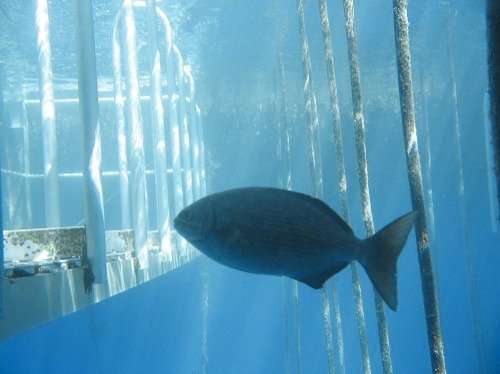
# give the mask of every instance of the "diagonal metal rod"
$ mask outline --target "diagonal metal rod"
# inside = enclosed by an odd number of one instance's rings
[[[304,94],[306,111],[308,116],[308,154],[313,195],[318,198],[323,198],[323,184],[319,137],[319,124],[316,101],[312,78],[312,69],[305,24],[303,0],[297,0],[297,11],[299,26],[299,30],[301,45],[301,54],[304,85]],[[333,346],[332,331],[329,302],[327,290],[327,282],[322,289],[323,313],[324,329],[328,362],[328,369],[330,374],[335,372],[335,367],[333,355]],[[331,282],[335,282],[332,278]],[[338,308],[333,309],[338,311]]]
[[[174,53],[173,32],[168,18],[163,13],[159,13],[160,18],[163,22],[165,35],[165,40],[167,52],[165,57],[165,61],[167,80],[167,93],[169,98],[168,103],[168,114],[169,132],[168,136],[170,139],[171,159],[172,167],[174,171],[173,176],[174,200],[174,215],[178,214],[183,207],[184,195],[182,185],[181,158],[181,152],[180,133],[178,111],[178,95],[176,91],[175,58]],[[180,237],[177,244],[179,248],[185,248],[186,242]]]
[[[191,147],[188,127],[188,123],[186,107],[186,100],[184,78],[184,73],[183,69],[184,65],[183,58],[178,48],[174,43],[173,50],[176,62],[176,70],[178,97],[178,113],[180,124],[181,160],[181,165],[183,170],[184,194],[184,202],[186,206],[193,202],[193,189],[191,165],[192,165],[190,150]]]
[[[201,111],[198,105],[195,105],[196,115],[196,121],[195,123],[197,127],[197,131],[199,140],[198,147],[199,145],[199,153],[200,161],[199,159],[200,169],[200,192],[203,197],[207,194],[206,172],[205,165],[205,150],[203,132],[203,125],[202,120]]]
[[[49,27],[48,4],[48,0],[37,0],[36,5],[36,17],[37,37],[39,80],[43,143],[44,167],[45,206],[46,224],[49,227],[56,227],[60,226],[60,210],[58,172],[57,139],[54,98],[53,77],[51,58],[51,49]]]
[[[413,209],[419,212],[416,225],[416,235],[421,277],[421,281],[426,319],[429,348],[433,373],[438,374],[446,373],[444,347],[442,338],[436,289],[431,257],[424,203],[421,170],[416,130],[411,72],[411,61],[408,31],[409,27],[407,11],[407,0],[393,0],[394,23],[397,59],[400,102],[406,153],[407,164]]]
[[[95,280],[101,290],[107,282],[105,235],[105,227],[101,166],[101,143],[98,104],[98,90],[97,81],[92,2],[91,0],[74,0],[74,9],[76,17],[75,28],[77,59],[80,117],[80,123],[83,129],[84,139],[84,163],[83,167],[85,200],[85,219],[86,227],[87,257],[91,265]]]
[[[426,201],[426,213],[428,221],[430,240],[432,243],[435,233],[435,219],[433,199],[432,167],[432,160],[430,139],[428,107],[428,90],[421,71],[420,75],[421,97],[422,103],[423,137],[424,151],[425,157],[424,162],[425,178],[427,185],[424,194]]]
[[[494,169],[496,176],[496,185],[498,204],[497,203],[497,220],[500,220],[500,211],[498,211],[500,207],[500,3],[496,0],[487,0],[487,22],[488,52],[490,104],[491,130],[491,139],[493,147],[493,157]]]
[[[125,46],[125,72],[127,95],[127,113],[129,121],[128,126],[129,165],[131,170],[130,180],[130,196],[132,203],[132,223],[134,231],[134,249],[142,269],[148,269],[149,265],[147,242],[148,216],[147,195],[145,171],[145,162],[142,121],[141,120],[140,93],[139,89],[136,44],[136,27],[132,0],[123,0],[122,36]],[[147,277],[147,270],[144,270],[144,276]]]
[[[484,162],[488,171],[487,175],[488,187],[490,225],[492,233],[497,233],[500,231],[499,226],[500,222],[497,215],[499,210],[498,202],[495,195],[496,188],[495,184],[494,167],[493,165],[494,161],[494,148],[490,135],[493,130],[491,128],[493,120],[490,115],[491,110],[490,109],[492,104],[490,102],[492,93],[490,89],[489,91],[485,92],[483,96],[483,122],[484,154]]]
[[[3,209],[0,209],[0,240],[1,238],[0,247],[0,274],[4,275],[4,252],[3,227]],[[0,320],[4,319],[4,290],[3,288],[4,284],[3,279],[0,283]],[[2,174],[0,171],[0,196],[2,196]],[[0,105],[3,105],[3,102],[0,102]],[[1,165],[1,159],[0,161],[0,167]]]
[[[155,177],[156,187],[157,219],[157,224],[160,240],[160,249],[164,256],[165,261],[169,264],[173,262],[172,243],[169,212],[167,175],[166,146],[164,115],[162,96],[161,70],[159,44],[158,41],[158,24],[156,8],[156,0],[146,0],[146,7],[148,30],[149,45],[150,81],[150,101],[151,119],[153,130],[154,152]]]
[[[202,322],[201,345],[201,374],[206,374],[207,370],[208,360],[209,362],[208,353],[208,327],[209,301],[209,275],[207,267],[208,260],[207,256],[202,259],[202,270],[201,274],[202,280]]]
[[[345,24],[348,44],[348,49],[351,83],[351,89],[353,105],[353,113],[359,182],[360,186],[363,211],[363,219],[367,236],[372,236],[375,232],[371,206],[370,194],[368,180],[368,175],[366,149],[363,106],[362,102],[360,77],[354,19],[354,8],[352,0],[344,0],[343,4],[344,6]],[[392,364],[388,329],[383,301],[378,292],[374,289],[376,311],[377,321],[382,358],[383,372],[386,374],[392,373]]]
[[[131,226],[130,219],[131,215],[130,210],[130,200],[128,168],[127,141],[125,114],[125,98],[123,93],[122,84],[121,55],[121,49],[119,37],[119,27],[121,23],[122,12],[120,11],[115,17],[114,21],[112,39],[113,65],[114,93],[115,112],[117,129],[118,163],[120,192],[121,226],[122,229],[129,229]]]
[[[292,190],[291,159],[290,134],[290,124],[288,116],[288,109],[286,99],[286,89],[285,72],[282,53],[280,52],[278,57],[279,63],[278,93],[276,97],[277,102],[276,106],[278,131],[278,153],[280,174],[279,175],[279,181],[280,187],[288,190]],[[295,365],[297,374],[302,374],[301,352],[300,339],[301,336],[300,329],[298,281],[292,279],[291,283],[291,291],[287,287],[287,291],[292,293],[293,319],[293,324],[295,333],[296,353],[296,360]],[[288,363],[287,367],[288,373],[290,370],[290,366]],[[287,280],[286,285],[290,284]]]
[[[299,23],[299,30],[301,42],[301,52],[302,66],[304,81],[304,91],[305,105],[309,123],[308,130],[308,150],[311,182],[313,197],[321,198],[323,194],[323,184],[322,169],[319,145],[319,122],[312,78],[312,69],[305,24],[304,13],[304,7],[303,0],[297,0],[297,11]]]
[[[456,156],[456,160],[458,171],[458,184],[457,188],[458,192],[462,238],[465,258],[465,270],[469,300],[472,313],[472,326],[474,345],[478,366],[478,373],[486,373],[484,360],[483,343],[483,337],[480,318],[481,312],[480,300],[478,296],[478,291],[476,269],[475,265],[476,261],[475,257],[476,251],[475,247],[470,238],[468,227],[468,212],[466,204],[466,189],[464,179],[463,162],[461,148],[461,136],[457,97],[457,92],[454,61],[452,56],[451,45],[451,4],[446,0],[444,3],[445,9],[446,48],[447,52],[449,78],[451,89],[451,103],[453,118],[453,137],[455,142]]]
[[[187,95],[189,99],[188,111],[189,113],[189,136],[191,140],[191,148],[190,146],[193,174],[193,197],[195,201],[202,197],[201,191],[200,158],[200,152],[198,128],[196,108],[196,91],[190,65],[185,65],[183,70],[187,85]]]
[[[326,63],[333,120],[333,128],[337,163],[338,187],[341,201],[343,219],[350,224],[350,216],[347,189],[347,181],[345,169],[342,128],[341,123],[334,64],[334,59],[328,11],[326,0],[319,0],[319,4],[323,39],[326,58]],[[368,347],[361,286],[357,269],[355,262],[351,262],[351,268],[354,296],[355,294],[355,306],[362,359],[363,369],[365,374],[371,373],[370,361]],[[343,339],[341,335],[341,323],[337,323],[337,329],[340,333],[336,334],[339,347]],[[340,366],[341,372],[345,373],[345,367],[342,351]]]

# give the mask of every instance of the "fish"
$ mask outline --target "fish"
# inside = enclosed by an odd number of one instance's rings
[[[321,288],[327,280],[355,261],[362,265],[376,290],[390,308],[395,311],[397,307],[397,261],[417,217],[416,210],[402,216],[366,239],[357,238],[350,226],[331,208],[321,200],[305,194],[282,189],[262,187],[244,187],[207,195],[184,208],[174,219],[173,224],[177,232],[206,256],[225,266],[251,273],[285,276],[306,284],[315,289]]]

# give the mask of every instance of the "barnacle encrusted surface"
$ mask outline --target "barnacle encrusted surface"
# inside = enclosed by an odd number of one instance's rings
[[[83,227],[68,227],[70,228],[41,229],[4,231],[4,238],[5,261],[33,261],[53,259],[62,259],[78,257],[83,257],[86,244],[85,237],[85,231]]]

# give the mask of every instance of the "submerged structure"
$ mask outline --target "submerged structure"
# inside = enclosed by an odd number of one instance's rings
[[[4,97],[2,103],[2,179],[3,227],[2,296],[0,340],[63,316],[136,286],[171,270],[192,259],[197,254],[171,227],[172,217],[183,207],[206,193],[200,108],[196,102],[195,84],[189,66],[185,65],[180,50],[175,43],[169,19],[154,2],[125,2],[115,17],[112,30],[113,91],[98,91],[97,79],[92,2],[75,2],[78,90],[63,98],[55,98],[54,89],[48,2],[36,1],[39,78],[39,98]],[[139,68],[136,49],[141,42],[149,52],[149,70],[144,71]],[[149,39],[137,40],[136,18],[147,18]],[[77,226],[68,227],[64,224],[72,219],[64,215],[74,210],[84,214]],[[112,200],[121,213],[119,219],[105,216],[105,207]],[[79,168],[63,159],[78,154],[83,144],[83,158]],[[69,141],[77,151],[67,156],[64,148]],[[56,128],[67,127],[70,134],[62,134]],[[149,82],[139,82],[139,76],[150,76]],[[145,133],[154,133],[145,142]],[[115,223],[105,224],[113,218]]]

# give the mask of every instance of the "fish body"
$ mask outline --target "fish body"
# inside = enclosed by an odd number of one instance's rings
[[[174,221],[176,230],[198,249],[212,259],[224,265],[247,272],[274,275],[283,275],[307,284],[314,288],[321,288],[325,281],[355,260],[362,263],[376,288],[392,309],[396,308],[397,303],[396,280],[396,260],[405,243],[415,219],[415,213],[411,212],[380,231],[381,235],[362,240],[357,238],[350,227],[337,213],[321,200],[299,193],[280,189],[257,187],[235,189],[209,195],[193,203],[181,211]]]

